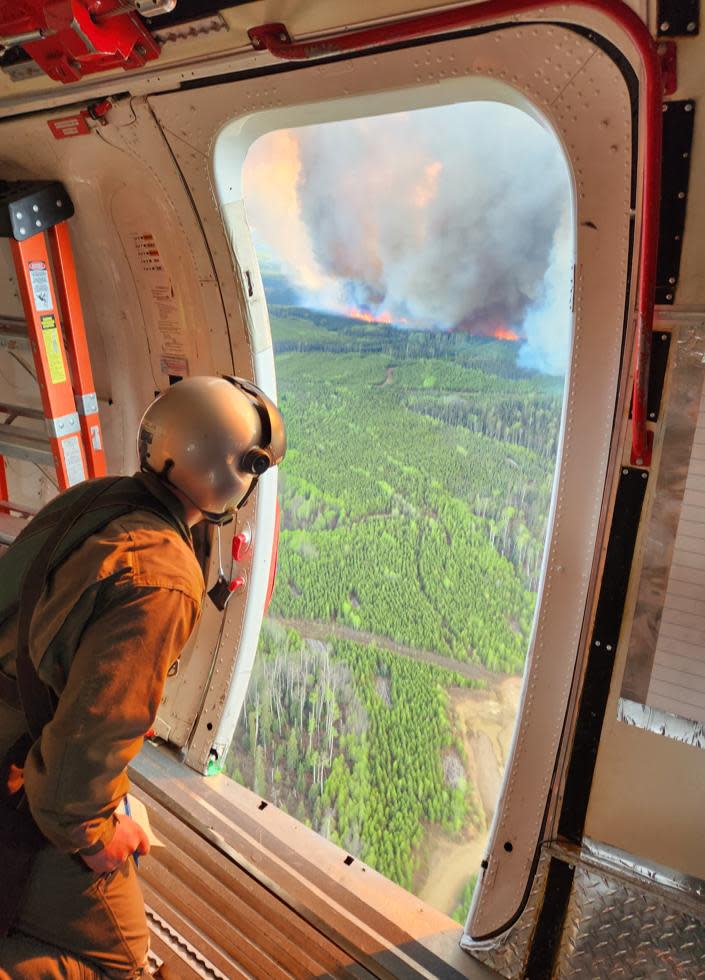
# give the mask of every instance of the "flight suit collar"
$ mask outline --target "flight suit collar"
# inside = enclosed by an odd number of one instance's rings
[[[136,472],[132,477],[141,485],[176,517],[182,527],[183,535],[192,548],[193,541],[190,529],[186,520],[185,510],[181,502],[168,488],[162,480],[148,472]]]

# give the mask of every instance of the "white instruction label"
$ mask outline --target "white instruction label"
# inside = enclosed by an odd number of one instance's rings
[[[29,273],[34,300],[35,308],[37,312],[43,312],[52,310],[53,306],[48,271],[45,263],[35,261],[29,263]]]
[[[69,486],[72,486],[86,479],[81,450],[80,442],[78,436],[70,436],[61,441],[61,448],[68,479]]]
[[[97,425],[90,427],[91,444],[92,444],[94,450],[99,451],[102,449],[100,427]]]

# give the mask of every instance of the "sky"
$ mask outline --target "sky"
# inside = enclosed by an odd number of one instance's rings
[[[562,149],[553,133],[522,111],[500,103],[475,102],[277,131],[263,136],[251,146],[242,174],[247,214],[265,274],[274,267],[288,279],[299,305],[396,325],[401,329],[461,331],[516,340],[519,365],[555,375],[565,373],[569,351],[572,315],[570,310],[574,238],[569,172]]]

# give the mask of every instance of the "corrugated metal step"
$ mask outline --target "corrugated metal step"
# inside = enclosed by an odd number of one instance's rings
[[[148,857],[140,859],[140,877],[147,907],[149,924],[160,956],[165,959],[168,951],[195,972],[184,971],[184,977],[199,976],[219,980],[242,978],[253,980],[300,980],[304,977],[335,977],[341,980],[373,980],[373,974],[234,863],[226,858],[163,807],[133,787],[133,792],[149,805],[151,826],[164,847],[156,847]]]
[[[171,751],[147,744],[131,767],[134,795],[146,805],[155,834],[163,844],[140,862],[140,875],[159,956],[166,959],[167,950],[200,976],[278,980],[332,977],[350,980],[440,980],[483,980],[500,976],[459,949],[462,927],[240,785],[223,776],[205,777],[187,769]]]

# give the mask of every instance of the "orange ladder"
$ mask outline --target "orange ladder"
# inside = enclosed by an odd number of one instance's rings
[[[106,472],[105,452],[67,221],[75,211],[65,188],[58,182],[0,182],[0,237],[9,239],[26,322],[0,317],[0,348],[29,347],[32,352],[42,405],[42,410],[0,402],[0,414],[7,416],[0,428],[0,513],[31,516],[32,510],[9,501],[4,457],[12,457],[54,466],[60,491],[89,477],[103,476]],[[47,436],[13,424],[16,418],[44,419]],[[0,543],[6,543],[17,534],[17,517],[0,524]]]

